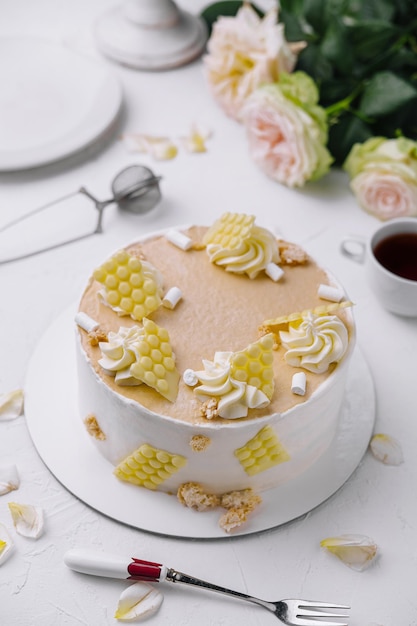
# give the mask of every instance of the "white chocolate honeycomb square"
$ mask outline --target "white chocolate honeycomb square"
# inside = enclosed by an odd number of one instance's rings
[[[273,351],[275,343],[273,333],[262,336],[258,341],[251,344],[244,350],[233,354],[231,358],[231,373],[232,377],[239,381],[260,389],[270,400],[273,394],[274,388]]]
[[[160,287],[148,267],[146,272],[141,260],[131,255],[125,250],[120,250],[93,272],[94,278],[104,286],[103,298],[110,307],[117,311],[130,316],[135,320],[139,321],[153,312],[161,305]]]
[[[219,245],[222,248],[234,250],[239,247],[243,241],[250,236],[255,219],[255,216],[227,212],[220,217],[207,232],[203,240],[206,245],[211,244]]]
[[[131,365],[130,372],[133,377],[153,388],[164,397],[171,402],[175,401],[178,393],[179,375],[175,362],[175,356],[173,353],[167,330],[159,326],[151,320],[144,318],[143,323],[144,334],[135,347],[136,357],[136,362]]]
[[[258,432],[257,435],[240,448],[235,450],[235,455],[248,475],[252,476],[262,472],[274,466],[290,460],[290,456],[280,442],[275,432],[271,426],[266,426]]]
[[[127,457],[115,468],[114,473],[118,479],[152,490],[155,490],[166,480],[180,469],[186,465],[187,460],[184,456],[168,452],[164,450],[156,448],[148,444],[143,444],[135,451],[131,455]]]

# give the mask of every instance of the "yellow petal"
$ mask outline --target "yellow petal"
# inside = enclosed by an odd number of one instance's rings
[[[361,571],[368,567],[377,554],[378,547],[372,539],[364,535],[354,534],[346,534],[338,536],[324,539],[320,542],[321,547],[326,549],[340,559],[344,563],[351,568],[357,571]]]
[[[13,549],[14,545],[12,540],[7,530],[4,525],[0,523],[0,565],[4,563],[9,557]]]
[[[17,534],[31,538],[36,539],[43,533],[43,512],[41,508],[32,506],[33,505],[20,504],[13,502],[9,502],[8,505]]]
[[[120,596],[118,606],[115,614],[115,618],[122,621],[131,621],[151,616],[159,610],[163,600],[163,596],[161,592],[145,582],[138,582],[125,589]]]
[[[175,144],[168,138],[157,138],[150,142],[148,148],[148,152],[154,159],[159,160],[171,160],[177,156],[178,150]]]
[[[381,433],[373,435],[370,444],[370,449],[375,458],[387,465],[398,465],[402,464],[404,460],[403,457],[402,449],[398,441],[389,435]]]
[[[18,489],[20,482],[16,466],[14,465],[0,467],[0,495],[3,495],[10,492],[10,491]]]
[[[211,132],[207,129],[196,125],[193,125],[190,130],[189,134],[182,138],[182,143],[184,147],[188,152],[193,153],[201,153],[207,151],[206,144],[206,140],[211,136]]]
[[[23,391],[19,389],[8,393],[0,395],[0,420],[8,420],[13,419],[21,415],[23,408]]]

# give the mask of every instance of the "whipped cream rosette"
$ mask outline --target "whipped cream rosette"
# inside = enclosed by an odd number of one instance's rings
[[[136,352],[137,346],[141,339],[144,331],[136,325],[130,328],[120,327],[118,332],[109,332],[107,342],[100,342],[99,347],[103,356],[98,362],[106,373],[115,376],[115,381],[121,385],[140,385],[141,381],[133,377],[130,373],[130,367],[136,360]]]
[[[322,373],[327,371],[331,364],[339,362],[347,350],[349,341],[348,330],[340,318],[335,315],[316,315],[312,312],[306,312],[300,319],[289,323],[288,331],[280,331],[279,335],[284,346],[288,349],[285,355],[286,362],[293,367],[300,367],[314,373]]]
[[[176,368],[175,358],[166,329],[160,327],[152,321],[145,318],[142,327],[136,326],[129,328],[120,327],[118,332],[110,332],[108,336],[109,342],[100,342],[99,346],[103,356],[98,362],[106,373],[115,376],[115,381],[118,385],[127,386],[139,385],[143,383],[154,389],[160,394],[171,402],[175,400],[178,390],[179,373]]]
[[[247,274],[252,280],[271,263],[279,263],[279,254],[277,242],[272,233],[266,229],[255,225],[255,217],[243,214],[225,213],[213,225],[206,234],[203,241],[207,247],[207,252],[211,262],[223,268],[227,271],[242,274]]]
[[[248,409],[263,408],[269,404],[274,389],[272,364],[273,358],[272,351],[274,343],[273,336],[269,334],[264,336],[258,341],[249,345],[243,352],[216,352],[213,361],[203,360],[204,370],[195,372],[199,385],[194,391],[197,397],[203,401],[210,397],[218,399],[217,412],[218,416],[227,419],[235,419],[247,416]]]

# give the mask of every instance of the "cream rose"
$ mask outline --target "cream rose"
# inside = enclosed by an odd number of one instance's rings
[[[417,215],[417,143],[406,138],[393,139],[389,140],[381,137],[375,137],[361,144],[354,145],[344,164],[344,168],[348,173],[351,179],[350,186],[360,206],[368,212],[383,221],[397,217]]]
[[[327,122],[325,110],[318,105],[318,91],[313,81],[304,72],[296,72],[289,75],[282,75],[279,82],[258,88],[248,100],[244,110],[244,117],[250,152],[253,159],[266,174],[275,180],[290,187],[301,187],[309,180],[315,180],[327,173],[332,162],[332,158],[326,147],[327,139]]]
[[[208,53],[203,59],[209,87],[215,99],[228,116],[241,121],[241,110],[247,98],[260,84],[273,82],[277,80],[281,72],[291,72],[295,66],[298,52],[304,44],[289,44],[284,38],[284,24],[277,24],[277,9],[270,10],[262,20],[249,4],[244,4],[235,17],[220,16],[215,23],[207,47]]]

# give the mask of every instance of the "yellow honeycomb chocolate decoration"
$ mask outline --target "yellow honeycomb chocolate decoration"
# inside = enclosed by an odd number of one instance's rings
[[[93,275],[96,280],[105,286],[103,296],[108,305],[115,310],[119,310],[130,316],[135,320],[140,321],[161,306],[160,288],[150,268],[145,268],[141,260],[131,255],[125,250],[121,250],[94,271]]]
[[[264,426],[257,434],[242,447],[234,451],[235,455],[248,475],[252,476],[271,468],[276,465],[283,463],[290,460],[290,456],[280,442],[275,432],[271,426]]]
[[[263,336],[257,341],[249,345],[245,350],[234,353],[231,358],[231,377],[241,382],[244,382],[260,390],[270,399],[273,395],[274,387],[273,357],[274,337],[272,333]]]
[[[244,240],[250,236],[255,219],[255,216],[227,212],[220,217],[207,232],[204,237],[203,241],[206,245],[213,244],[217,245],[222,248],[232,250],[238,248]]]
[[[115,468],[114,473],[118,479],[149,489],[155,490],[166,480],[187,464],[187,459],[181,455],[171,453],[161,449],[156,448],[148,444],[142,444],[139,448],[126,458]]]
[[[135,346],[136,357],[137,361],[130,366],[130,372],[132,376],[154,389],[169,401],[174,402],[177,396],[179,380],[179,373],[176,367],[175,359],[170,342],[169,335],[166,329],[159,326],[151,320],[145,318],[143,321],[143,327],[144,331],[140,341]]]
[[[324,315],[331,314],[339,310],[353,306],[353,302],[349,301],[344,301],[337,303],[327,303],[316,307],[312,309],[308,309],[298,312],[294,312],[288,315],[266,320],[263,322],[262,326],[267,328],[284,327],[288,327],[289,324],[293,324],[299,322],[304,318],[310,314],[317,315]]]

